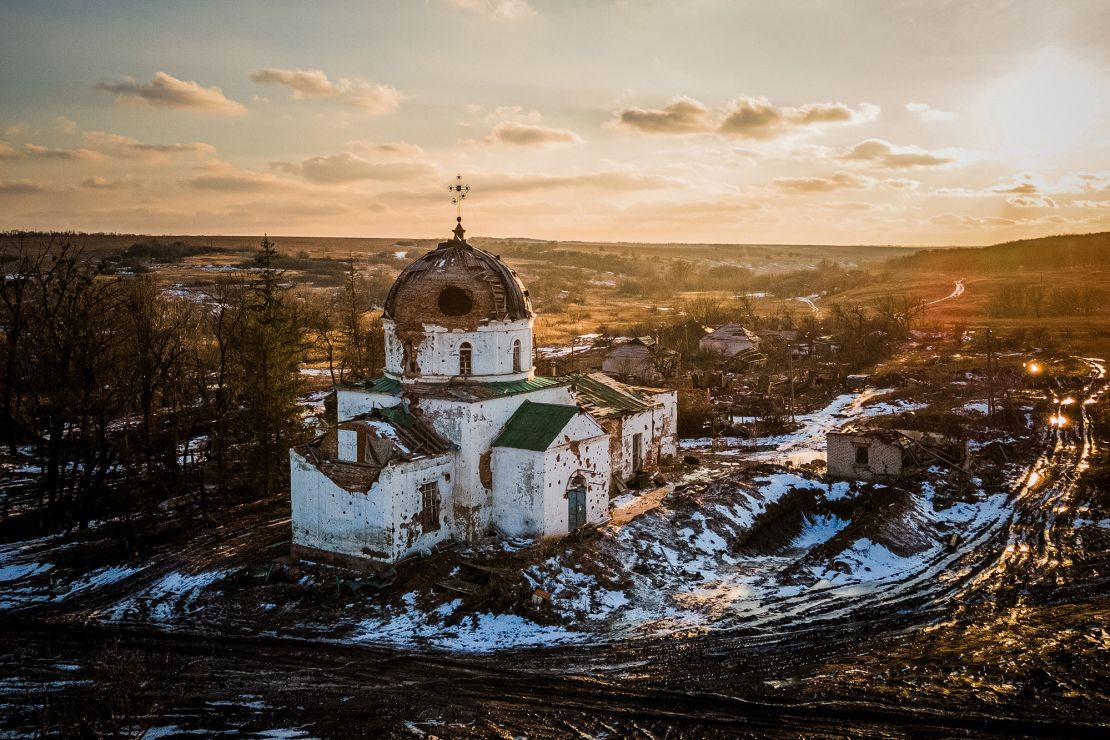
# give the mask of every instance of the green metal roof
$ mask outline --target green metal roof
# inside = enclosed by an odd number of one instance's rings
[[[387,377],[383,375],[368,381],[365,384],[366,388],[373,391],[393,395],[399,395],[402,389],[402,384],[397,380]]]
[[[396,396],[402,394],[406,389],[416,391],[425,396],[449,398],[466,401],[476,401],[531,392],[558,385],[566,385],[567,381],[563,379],[539,376],[525,380],[489,382],[461,381],[446,383],[416,383],[407,387],[395,379],[383,375],[365,382],[360,386],[370,391]]]
[[[495,442],[493,446],[539,451],[546,450],[570,421],[580,410],[574,406],[531,402],[526,400],[511,417]]]

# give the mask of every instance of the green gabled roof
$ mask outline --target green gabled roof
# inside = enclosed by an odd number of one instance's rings
[[[546,450],[570,421],[580,410],[574,406],[531,402],[526,400],[511,417],[495,442],[493,446],[539,451]]]

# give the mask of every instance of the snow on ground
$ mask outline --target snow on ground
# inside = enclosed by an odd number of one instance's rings
[[[185,574],[178,572],[171,572],[155,583],[117,603],[105,616],[108,621],[123,621],[144,617],[154,622],[175,622],[189,614],[194,603],[204,590],[229,575],[233,571],[220,569],[192,574]]]
[[[799,429],[789,434],[748,439],[729,437],[721,439],[727,449],[714,452],[718,456],[742,456],[747,461],[800,465],[825,458],[826,433],[849,423],[857,423],[873,417],[904,413],[923,408],[927,405],[904,400],[882,401],[881,396],[890,393],[891,389],[869,389],[859,393],[843,394],[835,398],[824,408],[815,412],[798,416]],[[712,444],[710,437],[680,440],[680,448],[690,450],[707,450]]]
[[[408,593],[403,599],[405,609],[391,609],[381,617],[364,620],[358,624],[350,640],[355,642],[382,643],[413,647],[419,646],[454,651],[483,652],[509,648],[552,645],[580,641],[586,636],[561,627],[540,625],[519,615],[480,613],[466,615],[453,624],[447,624],[462,602],[459,598],[428,611],[422,611],[416,607],[417,593]]]
[[[975,414],[986,415],[989,410],[988,402],[984,400],[982,401],[974,401],[968,402],[959,407],[958,411],[967,414]]]

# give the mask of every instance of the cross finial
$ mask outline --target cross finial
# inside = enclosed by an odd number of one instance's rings
[[[462,204],[469,190],[469,185],[462,183],[461,174],[457,174],[454,184],[448,186],[449,191],[453,193],[451,201],[456,207],[457,225],[455,229],[456,236],[461,240],[461,216]]]

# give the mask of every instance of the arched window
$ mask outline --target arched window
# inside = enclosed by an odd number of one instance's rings
[[[512,351],[513,372],[518,373],[522,371],[521,343],[519,339],[513,340]]]
[[[463,342],[459,347],[459,374],[463,376],[468,376],[472,374],[472,350],[471,345],[467,342]]]
[[[406,367],[408,373],[415,374],[418,372],[418,366],[414,343],[410,340],[404,343],[404,359]]]

